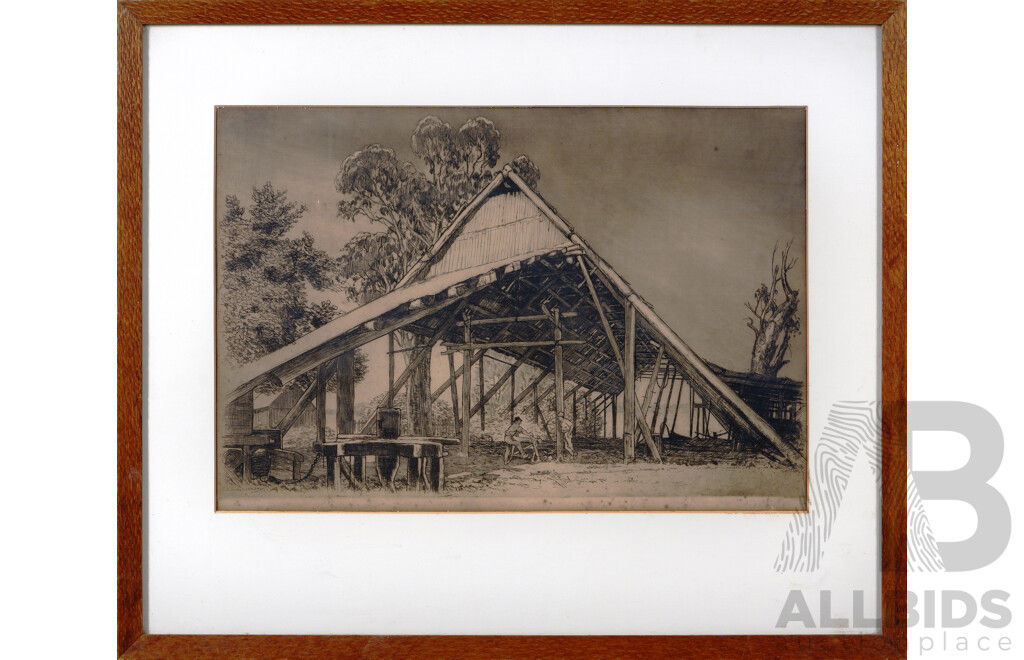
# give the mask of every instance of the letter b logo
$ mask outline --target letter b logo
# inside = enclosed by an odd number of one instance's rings
[[[921,500],[952,500],[965,502],[974,508],[977,516],[977,529],[972,537],[959,542],[937,542],[938,550],[946,571],[957,572],[974,570],[989,565],[1001,556],[1009,542],[1011,527],[1010,511],[1004,497],[987,482],[996,472],[1002,460],[1004,444],[1001,428],[993,416],[978,406],[969,403],[948,401],[944,402],[908,402],[908,436],[912,450],[915,431],[952,431],[960,434],[969,442],[970,454],[967,463],[959,469],[950,471],[917,471],[910,467]]]

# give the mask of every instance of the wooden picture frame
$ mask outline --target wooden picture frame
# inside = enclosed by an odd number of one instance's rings
[[[216,3],[193,0],[120,0],[118,7],[118,655],[131,658],[204,657],[495,657],[840,657],[877,658],[906,656],[906,4],[901,1],[832,0],[777,0],[758,4],[736,0],[681,1],[653,4],[635,1],[586,0],[565,5],[551,0],[526,0],[516,3],[470,0],[438,0],[434,2],[339,2],[304,0]],[[882,180],[882,353],[881,634],[869,635],[459,637],[449,636],[148,635],[143,629],[143,464],[142,460],[143,284],[143,35],[147,25],[244,24],[330,24],[335,23],[541,23],[872,25],[881,26]]]

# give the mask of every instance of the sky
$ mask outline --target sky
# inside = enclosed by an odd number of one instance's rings
[[[745,321],[754,291],[770,278],[772,247],[792,241],[791,256],[799,258],[789,283],[801,292],[805,289],[806,211],[806,113],[804,108],[628,108],[606,107],[533,108],[319,107],[232,107],[217,109],[217,214],[223,216],[225,196],[234,194],[246,205],[252,188],[269,181],[309,209],[294,231],[310,231],[319,247],[334,255],[357,232],[371,227],[337,218],[334,179],[344,158],[368,144],[380,143],[423,169],[409,147],[412,130],[423,117],[434,114],[457,129],[465,120],[481,115],[493,121],[501,134],[501,165],[524,153],[540,168],[539,192],[656,310],[659,315],[703,358],[734,370],[748,369],[753,336]],[[791,361],[779,374],[804,381],[806,370],[806,309],[802,309],[805,332],[794,339]],[[329,297],[344,310],[353,307],[340,293]],[[379,360],[376,349],[371,356],[371,370]]]

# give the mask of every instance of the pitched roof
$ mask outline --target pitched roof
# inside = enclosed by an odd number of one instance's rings
[[[638,314],[637,362],[653,368],[655,351],[666,354],[703,400],[711,405],[721,417],[754,436],[760,436],[792,462],[800,456],[693,351],[655,311],[557,212],[507,165],[459,213],[433,246],[419,259],[392,292],[324,325],[293,343],[238,370],[225,382],[225,400],[233,399],[267,380],[285,382],[329,359],[401,327],[425,336],[440,330],[441,322],[431,320],[457,301],[464,300],[480,314],[500,318],[546,312],[548,303],[567,311],[578,308],[591,314],[566,325],[569,335],[580,338],[565,365],[565,377],[594,391],[621,392],[623,383],[616,356],[624,332],[624,309],[631,304]],[[503,347],[499,350],[543,369],[550,369],[555,358],[549,350],[524,347],[520,350]],[[508,343],[509,329],[479,325],[481,336],[473,341]],[[523,343],[540,338],[543,328],[522,324],[515,338]],[[463,330],[441,338],[457,343]]]
[[[572,246],[573,228],[513,171],[510,165],[506,165],[485,188],[466,204],[434,244],[413,266],[400,282],[399,286],[456,270],[504,260],[515,256],[545,250]]]

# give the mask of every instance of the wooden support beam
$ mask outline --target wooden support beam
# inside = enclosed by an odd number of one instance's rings
[[[292,407],[278,423],[276,428],[280,430],[283,437],[286,432],[291,428],[311,402],[315,400],[316,389],[317,385],[314,380],[304,391],[300,397]]]
[[[457,378],[461,377],[463,370],[463,366],[459,366],[455,371],[453,375],[440,386],[434,390],[431,396],[431,405],[446,391],[451,387]],[[474,353],[471,359],[471,365],[474,364],[483,357],[485,351],[481,350]],[[444,353],[450,357],[455,353]]]
[[[551,320],[547,315],[527,315],[521,316],[474,319],[472,321],[473,326],[500,323],[509,323],[535,321]],[[577,316],[577,312],[567,312],[561,316],[564,318]],[[457,323],[460,327],[465,324],[461,321]]]
[[[416,310],[411,310],[399,319],[380,323],[369,322],[360,327],[359,331],[354,330],[343,334],[310,348],[299,355],[270,370],[248,378],[224,394],[221,400],[227,402],[234,400],[265,382],[288,383],[321,363],[380,338],[395,330],[401,329],[419,320],[454,304],[460,299],[444,299]],[[242,371],[253,373],[261,369],[262,358]],[[477,289],[471,289],[459,295],[464,298],[474,293]]]
[[[559,351],[562,345],[570,345],[583,344],[588,343],[584,340],[559,340],[554,341],[517,341],[485,343],[468,343],[464,344],[448,343],[442,344],[449,350],[455,351],[462,350],[466,350],[471,347],[477,349],[517,348],[520,347],[532,347],[553,346]]]
[[[679,413],[679,409],[681,402],[685,383],[685,379],[680,379],[679,389],[676,400],[672,424],[669,430],[670,435],[674,435]]]
[[[611,437],[614,437],[618,431],[618,395],[612,395],[611,409],[612,413],[611,420],[611,431],[612,429]]]
[[[580,264],[594,304],[602,321],[607,338],[615,353],[626,384],[626,398],[624,404],[624,460],[629,461],[635,457],[635,445],[634,424],[638,425],[653,455],[661,462],[660,454],[654,444],[650,431],[646,426],[646,405],[642,406],[642,411],[639,417],[635,416],[636,395],[635,388],[636,308],[630,301],[621,299],[603,277],[598,269],[597,273],[611,294],[624,305],[626,313],[626,338],[627,348],[625,357],[619,354],[618,345],[604,312],[583,259],[581,257]],[[662,345],[659,349],[658,362],[664,349]]]
[[[454,432],[456,436],[461,437],[461,428],[460,413],[458,403],[458,397],[456,383],[456,374],[454,366],[454,355],[449,353],[448,358],[450,372],[450,376],[449,380],[454,427]]]
[[[799,465],[803,458],[797,450],[781,439],[777,431],[763,419],[716,375],[674,332],[649,306],[645,305],[640,311],[652,337],[665,347],[670,356],[686,373],[692,387],[720,414],[752,435],[769,443],[791,464]]]
[[[664,348],[660,347],[655,361],[653,371],[648,383],[640,410],[639,416],[646,419],[646,415],[648,411],[649,405],[656,386],[657,374],[659,366],[664,354]]]
[[[339,434],[352,434],[355,430],[355,414],[354,410],[355,390],[355,375],[354,371],[355,357],[352,351],[340,355],[335,362],[338,387],[336,393],[336,429]]]
[[[463,365],[462,408],[465,413],[463,417],[461,441],[459,448],[459,455],[468,456],[470,441],[470,432],[471,416],[469,412],[472,407],[471,395],[472,377],[472,360],[473,350],[471,346],[472,338],[469,312],[463,317],[466,322],[464,326],[464,340],[466,345],[471,347],[462,352]]]
[[[673,366],[673,372],[666,401],[664,420],[660,426],[654,424],[659,436],[664,436],[664,432],[668,425],[668,420],[669,412],[672,402],[672,397],[675,392],[675,390],[677,375],[675,368]]]
[[[394,353],[389,350],[389,387],[386,399],[387,407],[393,407],[393,398],[412,376],[417,368],[431,352],[437,342],[453,325],[456,317],[453,315],[439,326],[425,344],[420,346],[421,350],[408,364],[397,380],[394,379]],[[362,428],[361,433],[367,433],[372,427],[375,421],[371,415]],[[393,348],[393,340],[389,336],[389,348]],[[455,312],[457,312],[465,306],[464,302]]]
[[[563,398],[563,374],[560,315],[559,309],[556,307],[553,312],[554,318],[555,362],[554,366],[555,380],[555,394],[556,416],[555,424],[556,442],[556,461],[563,461],[564,439],[562,431],[562,422],[564,405]]]
[[[548,426],[546,419],[544,416],[543,412],[540,408],[539,404],[535,404],[535,411],[539,416],[540,422],[549,442],[553,442],[553,438]]]
[[[553,288],[550,288],[545,292],[559,303],[567,308],[573,307],[573,304],[569,302],[566,298],[561,295]]]
[[[607,376],[602,379],[595,381],[590,389],[600,389],[607,385],[611,380],[621,378],[621,374],[612,370]],[[588,379],[584,382],[589,382],[594,379]],[[582,378],[578,381],[585,381]]]
[[[539,404],[537,392],[537,382],[535,381],[531,388],[533,395],[533,421],[535,424],[538,422]],[[515,402],[515,399],[513,399],[513,407]],[[543,377],[544,373],[540,376]]]
[[[668,380],[667,376],[668,366],[666,366],[666,378],[662,379],[658,386],[658,391],[653,413],[651,418],[650,427],[652,431],[652,435],[660,453],[662,449],[662,435],[659,429],[657,422],[661,409],[661,403],[665,390],[666,385]]]
[[[597,404],[597,408],[598,414],[604,413],[610,409],[612,404],[613,395],[609,393],[602,393],[600,400],[600,403]]]
[[[660,463],[662,462],[661,454],[656,443],[655,443],[650,429],[645,417],[638,417],[637,422],[646,444],[653,458]]]
[[[404,347],[406,348],[397,347],[388,351],[391,354],[396,354],[400,353],[413,352],[418,350],[423,347],[420,345],[413,345],[415,346]]]
[[[532,390],[534,393],[534,397],[536,400],[536,391],[537,387],[542,380],[552,372],[549,368],[541,371],[522,392],[513,399],[512,403],[507,410],[511,409],[512,405],[518,405],[528,394]]]
[[[388,390],[384,405],[388,408],[392,408],[394,404],[395,389],[395,367],[394,344],[394,332],[388,334]]]
[[[318,365],[315,384],[316,388],[316,442],[323,444],[326,439],[326,410],[325,412],[327,383],[330,369],[333,365],[333,362],[329,361]]]
[[[515,418],[515,405],[514,403],[516,386],[515,377],[516,368],[514,365],[511,370],[510,387],[510,424]]]
[[[608,408],[611,404],[611,400],[616,397],[614,394],[605,393],[601,408],[601,438],[608,438]]]
[[[583,386],[579,383],[574,383],[574,385],[569,391],[564,393],[563,397],[563,401]]]
[[[665,378],[656,380],[657,393],[655,399],[654,411],[651,418],[650,426],[652,430],[656,430],[657,426],[656,421],[660,411],[661,402],[663,397],[665,387],[669,379]]]
[[[468,414],[471,419],[474,414],[479,413],[480,429],[482,433],[485,431],[486,420],[485,395],[485,371],[484,373],[485,360],[481,359],[478,364],[479,368],[479,389],[478,404],[476,408]]]
[[[608,395],[604,394],[602,398],[601,405],[601,438],[607,437],[607,401]]]
[[[623,357],[614,334],[605,313],[589,273],[584,259],[579,259],[579,265],[582,272],[594,306],[597,311],[608,341],[621,371],[624,372],[623,363]]]
[[[625,383],[624,406],[623,455],[625,463],[635,459],[635,438],[634,434],[636,425],[635,406],[636,399],[635,384],[635,343],[636,321],[635,307],[627,301],[626,310],[626,326],[625,345],[623,359],[623,375]]]

